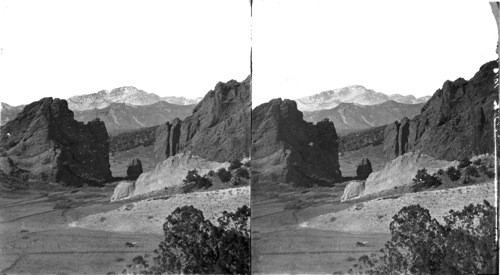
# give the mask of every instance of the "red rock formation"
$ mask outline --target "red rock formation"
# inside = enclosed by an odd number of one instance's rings
[[[28,182],[34,181],[41,182],[56,182],[74,186],[80,186],[84,184],[100,184],[111,178],[111,174],[109,162],[109,150],[108,135],[104,123],[97,119],[86,124],[75,121],[73,112],[69,109],[65,100],[45,98],[25,107],[14,120],[1,127],[0,152],[0,170],[8,176],[18,178]]]
[[[314,125],[303,120],[302,112],[298,111],[295,101],[288,100],[274,99],[255,108],[252,114],[252,185],[266,183],[288,183],[298,186],[311,186],[315,184],[330,184],[341,178],[338,159],[338,148],[337,135],[333,123],[326,119]]]

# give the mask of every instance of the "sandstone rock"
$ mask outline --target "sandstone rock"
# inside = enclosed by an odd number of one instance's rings
[[[398,123],[389,125],[386,130],[384,149],[384,155],[390,157],[418,151],[438,159],[455,160],[462,156],[470,156],[493,152],[494,148],[493,136],[493,120],[494,116],[493,103],[498,96],[498,91],[495,87],[495,81],[497,74],[493,71],[499,67],[497,61],[492,61],[483,65],[473,78],[468,81],[460,78],[452,82],[447,80],[443,85],[424,106],[421,113],[410,120],[404,119]]]
[[[428,174],[432,174],[436,172],[440,169],[446,170],[447,167],[459,165],[457,161],[451,162],[441,160],[437,160],[427,155],[410,152],[398,157],[386,164],[386,166],[381,170],[370,174],[365,183],[365,189],[360,196],[364,196],[377,193],[391,189],[412,186],[413,184],[412,178],[413,179],[419,169],[426,168]]]
[[[358,197],[364,190],[365,186],[365,182],[363,181],[352,181],[345,187],[344,192],[341,198],[341,202],[349,200]]]
[[[140,176],[143,172],[142,163],[139,159],[133,159],[127,168],[127,177],[132,178],[136,178]]]
[[[135,189],[135,182],[133,181],[121,181],[115,188],[112,196],[110,201],[112,202],[124,199],[126,199],[132,196]]]
[[[7,176],[13,176],[27,181],[48,182],[56,182],[74,186],[80,186],[84,184],[100,184],[110,179],[111,175],[109,160],[109,150],[108,135],[104,123],[97,119],[86,124],[74,120],[73,113],[68,107],[65,100],[46,98],[27,105],[19,115],[1,128],[0,149],[3,164],[0,167]]]
[[[288,183],[300,186],[311,186],[315,184],[330,184],[341,178],[338,159],[338,148],[337,135],[333,123],[327,120],[319,122],[315,125],[304,121],[301,112],[297,110],[297,106],[294,101],[288,100],[274,99],[255,108],[252,115],[252,184],[267,183]]]
[[[161,190],[168,188],[180,186],[183,184],[183,180],[186,176],[189,170],[197,170],[199,175],[207,174],[211,170],[216,171],[221,168],[228,168],[229,163],[220,163],[206,160],[198,156],[193,155],[189,153],[179,153],[174,156],[168,158],[156,166],[154,170],[141,174],[135,183],[135,190],[131,196],[135,196]]]
[[[363,158],[361,162],[357,167],[357,168],[356,172],[358,177],[364,178],[368,177],[373,170],[372,171],[372,166],[370,160],[366,158]]]
[[[159,127],[157,131],[155,146],[155,160],[157,164],[169,157],[174,156],[180,152],[190,152],[205,159],[220,162],[236,159],[241,159],[250,155],[250,144],[251,82],[251,75],[241,83],[233,80],[226,83],[219,82],[213,91],[209,91],[203,99],[195,108],[192,115],[182,121],[175,120]]]

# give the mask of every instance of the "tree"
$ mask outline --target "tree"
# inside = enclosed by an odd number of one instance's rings
[[[414,182],[413,191],[416,192],[421,191],[422,189],[431,188],[429,187],[439,186],[441,183],[440,179],[433,175],[428,174],[426,169],[425,168],[417,170],[417,174],[415,176],[412,180]]]
[[[220,168],[217,172],[216,174],[223,183],[227,182],[231,180],[232,176],[230,172],[224,168]]]
[[[418,205],[413,205],[402,208],[394,217],[390,225],[391,239],[381,251],[383,255],[377,259],[375,254],[370,256],[365,255],[360,258],[357,267],[362,273],[375,274],[471,274],[497,273],[496,265],[498,248],[495,241],[495,224],[496,210],[485,199],[484,204],[470,205],[458,212],[450,211],[449,215],[445,216],[445,225],[441,225],[437,220],[432,218],[428,210]]]
[[[455,181],[459,180],[461,176],[461,174],[460,170],[457,169],[453,166],[451,166],[447,168],[446,172],[448,175],[450,179],[450,180]]]
[[[229,170],[232,170],[240,168],[242,165],[241,161],[238,159],[236,159],[230,162]]]
[[[224,211],[218,220],[219,226],[213,225],[209,220],[205,219],[202,212],[192,206],[185,206],[178,208],[168,216],[163,226],[165,238],[154,252],[156,255],[153,259],[153,263],[150,268],[148,264],[141,256],[141,266],[146,269],[140,272],[147,273],[173,273],[224,274],[250,274],[250,208],[245,205],[232,214]]]

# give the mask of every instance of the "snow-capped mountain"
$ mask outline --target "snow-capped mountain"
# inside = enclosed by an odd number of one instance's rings
[[[192,99],[188,99],[184,97],[180,97],[170,96],[168,97],[162,97],[162,101],[163,100],[169,103],[179,105],[191,105],[198,104],[203,98],[204,97],[199,97]]]
[[[360,85],[354,85],[338,89],[331,90],[310,96],[300,98],[296,100],[298,109],[302,111],[313,111],[336,108],[341,103],[353,103],[363,105],[373,105],[382,103],[389,100],[393,100],[400,103],[411,104],[425,103],[430,97],[415,98],[413,95],[404,96],[397,94],[389,95],[366,88]]]
[[[123,86],[125,87],[116,88],[110,91],[103,90],[96,93],[74,96],[67,99],[69,109],[76,111],[81,111],[106,108],[112,103],[124,103],[128,105],[150,105],[161,101],[165,101],[172,104],[183,105],[194,104],[198,102],[198,99],[186,99],[182,97],[180,99],[175,97],[165,97],[163,98],[153,93],[148,93],[131,86]],[[169,100],[169,98],[174,98],[174,100]]]

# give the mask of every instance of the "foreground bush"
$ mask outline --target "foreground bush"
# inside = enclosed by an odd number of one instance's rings
[[[446,225],[441,225],[436,219],[432,218],[428,210],[418,205],[413,205],[402,208],[394,217],[390,225],[391,239],[381,251],[383,255],[377,258],[375,254],[370,257],[366,255],[359,259],[360,263],[355,266],[359,272],[367,274],[491,274],[497,273],[496,266],[498,248],[495,241],[495,220],[496,212],[494,207],[485,200],[483,204],[475,205],[471,204],[459,212],[451,211],[444,219]]]
[[[189,170],[187,174],[185,179],[183,179],[184,184],[184,188],[183,189],[185,193],[190,191],[193,189],[197,189],[208,188],[212,186],[212,185],[211,181],[207,178],[199,175],[197,170],[195,169],[193,170]]]
[[[205,219],[202,212],[192,206],[184,206],[177,209],[168,216],[163,226],[165,238],[154,252],[155,256],[151,265],[141,256],[134,258],[134,264],[141,269],[140,273],[207,274],[250,274],[250,227],[249,223],[250,209],[246,206],[241,207],[234,213],[223,212],[222,216],[218,219],[219,226],[213,225],[209,220]]]

